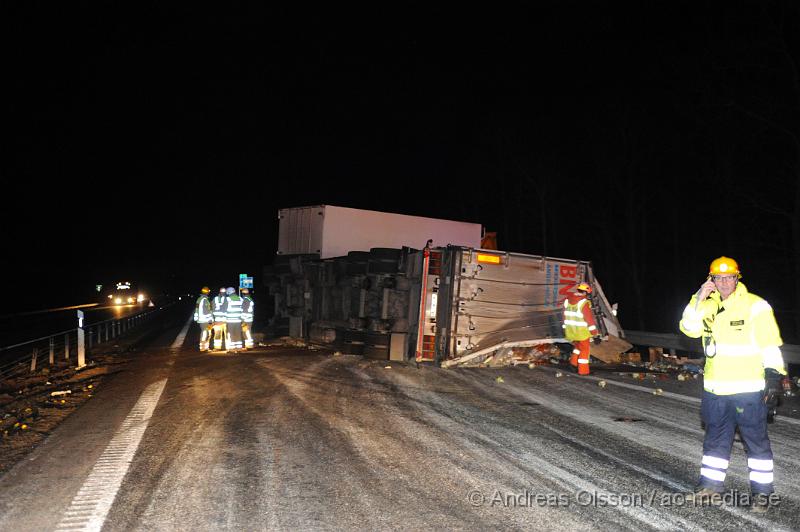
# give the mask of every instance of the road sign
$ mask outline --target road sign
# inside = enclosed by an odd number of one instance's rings
[[[249,289],[253,288],[253,277],[240,277],[240,283],[239,288],[247,288]]]

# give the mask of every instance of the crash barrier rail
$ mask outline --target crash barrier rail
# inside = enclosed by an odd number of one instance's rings
[[[660,333],[640,331],[625,330],[625,339],[630,343],[637,346],[654,347],[660,347],[666,350],[672,355],[676,355],[680,352],[695,354],[699,356],[703,355],[702,345],[699,339],[693,339],[681,334],[667,333]],[[788,344],[782,344],[781,350],[785,363],[800,364],[800,345]]]
[[[71,364],[70,359],[76,360],[79,347],[79,326],[31,340],[0,348],[0,380],[23,373],[32,373],[43,364],[50,366]],[[119,318],[113,318],[83,326],[85,354],[89,354],[93,348],[120,337],[147,321],[157,312],[175,304],[171,303],[136,314]]]

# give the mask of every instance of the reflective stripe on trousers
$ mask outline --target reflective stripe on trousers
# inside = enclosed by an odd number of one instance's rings
[[[226,341],[227,349],[240,349],[243,347],[242,336],[242,330],[240,321],[239,323],[228,322],[227,327],[227,336]]]
[[[586,340],[573,341],[574,348],[570,363],[578,368],[578,373],[582,375],[588,375],[590,372],[589,364],[590,360],[590,342],[587,338]]]
[[[737,426],[748,457],[749,479],[752,492],[768,494],[774,491],[773,457],[767,431],[767,408],[763,401],[763,392],[756,392],[727,395],[716,395],[704,390],[701,406],[701,416],[706,427],[700,476],[700,484],[722,492]]]

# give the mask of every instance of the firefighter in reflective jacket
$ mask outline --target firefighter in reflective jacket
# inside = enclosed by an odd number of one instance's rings
[[[701,415],[706,428],[699,484],[694,495],[712,496],[723,491],[735,432],[737,425],[748,459],[750,487],[754,497],[753,511],[765,511],[768,506],[766,495],[773,492],[773,456],[767,430],[768,397],[776,400],[782,377],[786,372],[780,348],[782,340],[771,306],[763,299],[749,292],[743,283],[739,282],[741,275],[738,265],[733,259],[722,256],[711,263],[708,277],[683,311],[679,329],[691,338],[702,338],[705,353],[704,390],[701,405]]]
[[[226,318],[224,306],[227,299],[226,290],[223,286],[219,291],[218,295],[214,297],[213,304],[213,315],[214,319],[213,326],[213,351],[225,351],[223,344],[223,340],[226,336]]]
[[[237,352],[243,348],[242,341],[242,298],[238,295],[233,287],[228,287],[225,302],[223,306],[226,319],[227,334],[226,338],[227,351]]]
[[[590,351],[590,338],[594,337],[598,343],[600,338],[591,309],[591,304],[587,296],[592,290],[588,283],[582,282],[575,287],[575,292],[567,297],[564,302],[564,319],[563,326],[565,338],[573,343],[573,351],[570,360],[571,366],[576,367],[580,375],[589,375]]]
[[[201,352],[208,351],[209,347],[210,331],[214,320],[212,310],[211,303],[208,296],[210,292],[209,288],[204,286],[201,290],[201,294],[196,301],[194,316],[194,321],[197,322],[201,330],[199,349]]]
[[[241,314],[242,322],[242,332],[244,340],[244,348],[252,348],[254,344],[252,336],[252,326],[254,315],[254,303],[252,298],[250,297],[248,288],[241,288],[242,302],[242,310]]]

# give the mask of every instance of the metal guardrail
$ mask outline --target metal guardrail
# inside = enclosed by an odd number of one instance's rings
[[[78,354],[78,326],[70,329],[12,345],[0,347],[0,356],[4,359],[0,364],[0,379],[26,372],[34,372],[40,363],[46,363],[50,366],[59,365],[71,365],[70,358]],[[94,323],[83,328],[85,347],[86,352],[90,353],[93,348],[120,337],[150,318],[152,314],[172,304],[170,304],[122,318],[114,318]]]
[[[674,351],[682,351],[699,355],[703,354],[702,346],[699,339],[693,339],[681,334],[638,331],[625,330],[625,339],[632,344],[636,345],[665,348]],[[800,364],[800,345],[788,344],[781,345],[781,350],[785,363]]]

